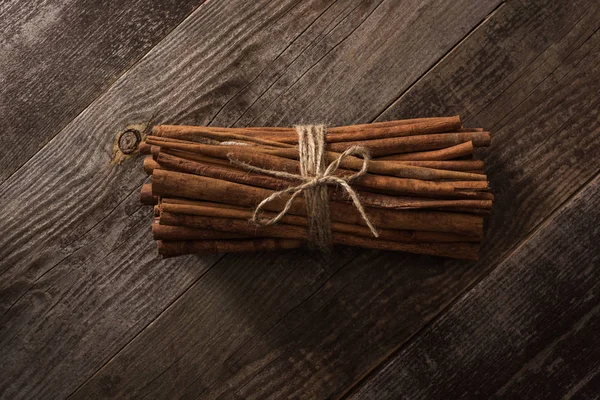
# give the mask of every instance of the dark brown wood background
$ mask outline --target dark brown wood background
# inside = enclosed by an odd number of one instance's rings
[[[454,0],[390,0],[174,1],[10,0],[0,3],[0,205],[0,393],[2,398],[244,398],[446,399],[451,398],[598,398],[600,391],[600,69],[600,7],[597,0]],[[111,164],[114,136],[132,124],[289,125],[299,123],[343,124],[461,113],[465,124],[490,129],[494,141],[484,155],[496,200],[479,263],[340,247],[326,260],[299,251],[236,255],[192,256],[161,261],[149,232],[152,210],[139,204],[139,189],[146,179],[139,156]]]

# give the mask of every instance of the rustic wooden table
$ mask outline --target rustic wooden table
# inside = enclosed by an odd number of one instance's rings
[[[9,0],[0,4],[0,116],[2,123],[0,157],[0,202],[4,213],[0,225],[0,392],[3,398],[279,398],[335,398],[366,399],[486,397],[529,398],[597,398],[600,385],[600,175],[600,8],[596,0],[493,0],[263,1],[139,0],[99,2],[90,0]],[[478,264],[387,252],[337,248],[330,259],[319,259],[300,251],[240,255],[192,256],[162,261],[150,234],[151,208],[139,205],[139,189],[146,179],[139,156],[111,164],[114,137],[132,124],[172,123],[225,126],[278,125],[317,122],[342,124],[460,113],[465,124],[490,129],[494,140],[485,155],[496,201]]]

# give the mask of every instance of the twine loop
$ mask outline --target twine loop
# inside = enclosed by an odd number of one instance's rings
[[[260,202],[254,210],[252,221],[258,225],[263,226],[272,225],[280,221],[289,211],[294,201],[299,195],[304,194],[306,203],[310,245],[326,250],[331,246],[331,224],[327,186],[333,185],[342,187],[352,200],[355,207],[374,236],[379,237],[378,233],[368,217],[355,190],[350,186],[350,182],[366,174],[371,156],[365,147],[359,146],[353,146],[347,149],[336,159],[326,166],[325,138],[326,134],[326,129],[324,125],[303,125],[295,127],[299,140],[300,175],[281,171],[265,169],[235,159],[232,154],[227,155],[231,163],[249,171],[302,182],[298,185],[275,192]],[[350,156],[358,156],[364,160],[361,169],[354,174],[342,177],[334,175],[343,160]],[[260,214],[266,204],[287,194],[291,194],[283,209],[274,218],[261,218]]]

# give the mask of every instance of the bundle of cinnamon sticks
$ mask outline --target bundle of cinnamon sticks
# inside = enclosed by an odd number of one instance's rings
[[[425,254],[462,259],[476,259],[483,234],[483,217],[490,213],[493,199],[482,161],[473,159],[474,149],[490,145],[490,134],[482,128],[464,128],[458,116],[393,121],[328,128],[326,140],[327,158],[330,163],[351,146],[358,145],[367,149],[372,156],[367,174],[351,182],[368,216],[380,234],[376,239],[342,189],[330,185],[328,190],[333,244]],[[142,186],[141,202],[155,205],[152,231],[160,253],[166,257],[205,252],[241,252],[298,248],[306,245],[308,232],[305,202],[301,196],[294,201],[288,213],[275,225],[259,226],[249,221],[258,203],[275,192],[299,184],[292,180],[249,171],[231,163],[231,158],[256,167],[299,174],[297,139],[295,128],[273,127],[225,128],[192,126],[161,125],[153,127],[151,133],[140,145],[140,153],[151,155],[144,160],[144,171],[152,177],[152,182]],[[363,166],[363,160],[356,157],[345,157],[335,175],[343,177],[353,174]],[[283,197],[265,205],[264,217],[272,217],[281,211],[289,197]]]

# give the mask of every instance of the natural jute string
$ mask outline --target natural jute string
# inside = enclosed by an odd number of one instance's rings
[[[352,146],[345,151],[335,160],[326,167],[326,154],[325,147],[326,127],[322,125],[301,125],[294,128],[298,134],[300,170],[300,175],[291,173],[260,168],[238,160],[230,153],[228,157],[231,163],[247,170],[282,178],[300,181],[304,183],[274,193],[259,203],[254,212],[252,221],[259,225],[263,226],[275,224],[285,216],[298,196],[304,194],[307,212],[309,235],[309,245],[327,251],[331,245],[331,223],[327,185],[338,185],[345,189],[359,213],[375,237],[380,236],[369,219],[356,193],[349,183],[367,173],[370,156],[367,150],[360,146]],[[358,156],[364,159],[361,170],[351,176],[339,177],[334,175],[344,158],[349,156]],[[265,204],[286,194],[292,194],[280,213],[274,217],[269,219],[260,218],[260,214]]]

